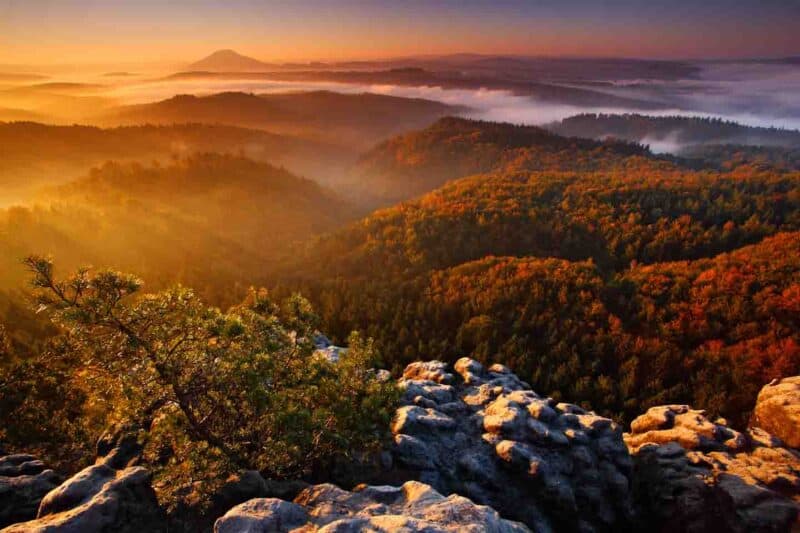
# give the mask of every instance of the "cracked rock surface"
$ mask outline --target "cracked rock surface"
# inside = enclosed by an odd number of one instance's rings
[[[403,405],[398,411],[392,425],[395,466],[444,494],[458,493],[480,504],[491,506],[505,517],[523,522],[535,531],[609,531],[623,529],[632,521],[632,502],[630,490],[631,460],[622,438],[622,429],[610,420],[572,405],[539,396],[502,364],[485,368],[475,360],[463,357],[453,366],[453,372],[442,362],[413,363],[406,368],[400,384],[404,390]]]
[[[401,487],[381,486],[359,486],[352,493],[330,484],[316,485],[304,490],[293,502],[272,498],[253,499],[232,509],[216,522],[214,531],[218,533],[315,531],[333,533],[397,531],[491,533],[523,533],[529,531],[524,525],[502,519],[493,509],[475,504],[467,498],[455,495],[445,497],[427,485],[410,480]]]
[[[661,531],[777,532],[790,530],[797,521],[800,499],[800,454],[763,430],[752,428],[743,434],[727,426],[724,420],[710,421],[703,412],[684,405],[655,406],[631,423],[632,431],[624,436],[635,461],[635,492],[643,526]]]

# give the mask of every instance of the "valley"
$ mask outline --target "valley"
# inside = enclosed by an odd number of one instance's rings
[[[478,2],[406,5],[271,3],[267,25],[262,5],[234,0],[229,11],[204,1],[177,16],[173,6],[93,5],[77,0],[78,9],[7,7],[9,19],[40,34],[39,46],[0,24],[0,99],[0,529],[4,533],[56,532],[457,531],[529,532],[699,531],[791,533],[800,525],[800,80],[796,50],[775,45],[778,34],[750,39],[748,53],[730,56],[669,5],[635,6],[606,21],[586,2],[584,19],[570,7]],[[731,8],[730,19],[784,27],[788,7]],[[726,17],[707,18],[717,7],[688,4],[685,9],[730,40]],[[93,16],[111,45],[70,34]]]

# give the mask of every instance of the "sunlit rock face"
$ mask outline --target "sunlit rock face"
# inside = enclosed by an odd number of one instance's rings
[[[314,351],[315,355],[331,362],[334,363],[338,362],[341,356],[347,353],[347,348],[334,345],[327,336],[321,333],[317,333],[313,338]]]
[[[28,454],[13,454],[0,457],[0,527],[35,518],[41,501],[47,494],[58,485],[59,477],[53,470],[48,469],[43,462]]]
[[[400,385],[405,389],[403,403],[393,422],[395,468],[401,469],[444,494],[455,493],[496,509],[502,516],[523,522],[535,531],[611,531],[627,528],[632,520],[630,488],[631,460],[622,438],[622,429],[612,421],[571,405],[540,397],[506,367],[494,365],[487,369],[475,360],[462,357],[451,370],[439,361],[413,363],[406,368]]]
[[[778,439],[760,429],[751,429],[743,434],[727,426],[724,420],[710,421],[703,412],[684,405],[655,406],[631,423],[631,432],[624,437],[634,459],[634,490],[642,527],[654,527],[658,531],[689,531],[766,532],[789,531],[797,519],[800,499],[800,454],[795,450],[788,448]]]
[[[453,495],[446,497],[423,483],[408,481],[402,487],[380,486],[361,486],[350,492],[329,484],[317,485],[304,490],[293,502],[272,498],[253,499],[232,509],[216,522],[214,532],[219,533],[272,532],[276,533],[310,531],[329,532],[394,531],[435,533],[440,532],[454,532],[523,533],[529,531],[524,525],[500,518],[497,512],[488,507],[477,505],[463,496]]]
[[[800,375],[780,380],[776,380],[762,388],[757,398],[751,426],[760,428],[782,440],[788,446],[795,448],[800,448]]]
[[[644,414],[635,419],[631,424],[631,432],[624,435],[625,442],[631,451],[635,453],[642,445],[678,443],[683,449],[707,452],[714,451],[741,451],[747,443],[744,435],[728,427],[724,421],[710,422],[704,410],[694,410],[685,405],[665,405],[651,408]]]

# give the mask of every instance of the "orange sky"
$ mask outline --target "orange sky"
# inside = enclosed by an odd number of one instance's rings
[[[67,0],[0,0],[0,64],[179,63],[196,60],[218,48],[230,48],[266,61],[330,60],[460,52],[681,58],[685,57],[800,56],[800,39],[796,30],[800,22],[800,2],[785,0],[736,1],[541,0],[484,2],[473,0],[406,1],[311,0],[303,1],[209,0],[135,1]]]

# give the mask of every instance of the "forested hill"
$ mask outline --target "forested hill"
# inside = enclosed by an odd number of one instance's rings
[[[226,92],[204,96],[180,95],[158,102],[119,107],[103,113],[95,120],[104,125],[139,124],[144,123],[163,124],[198,122],[263,129],[278,133],[299,135],[340,145],[365,149],[379,140],[410,130],[422,127],[442,116],[460,112],[462,108],[430,100],[397,97],[370,93],[346,94],[327,91],[311,91],[275,94],[255,94],[240,92]]]
[[[236,156],[212,154],[199,154],[165,164],[107,163],[75,182],[53,189],[41,199],[43,204],[0,210],[0,288],[18,288],[24,280],[20,258],[32,253],[51,254],[69,269],[88,264],[107,266],[138,273],[156,287],[182,282],[191,285],[213,302],[228,305],[250,285],[265,282],[265,270],[279,256],[288,252],[291,243],[337,227],[353,215],[351,208],[333,193],[308,180],[300,178],[282,169]]]
[[[364,155],[354,169],[351,187],[356,193],[368,196],[373,203],[387,205],[412,198],[433,190],[451,179],[494,170],[586,170],[619,166],[633,156],[646,157],[650,155],[644,147],[624,142],[603,142],[559,136],[537,127],[478,121],[447,117],[422,130],[399,136],[382,143]]]
[[[89,126],[57,126],[28,122],[0,123],[0,185],[4,194],[0,195],[0,201],[16,190],[15,201],[27,200],[32,190],[39,186],[63,183],[82,176],[91,168],[107,161],[150,163],[154,161],[166,162],[198,153],[213,152],[247,156],[252,159],[285,166],[296,173],[330,182],[342,168],[351,164],[357,154],[329,144],[256,130],[227,126],[199,124],[144,125],[112,128],[101,128]]]
[[[679,152],[682,157],[702,162],[706,165],[713,166],[723,170],[728,170],[746,166],[772,170],[780,172],[800,170],[800,145],[793,147],[769,146],[721,145],[695,145],[683,147]]]
[[[435,168],[427,154],[468,162],[463,173],[489,167],[490,171],[456,179],[422,197],[387,208],[318,239],[283,268],[281,291],[300,290],[311,298],[322,315],[326,330],[340,340],[354,328],[375,339],[387,365],[399,368],[417,358],[436,357],[451,361],[466,355],[511,366],[547,395],[584,398],[587,406],[623,420],[658,403],[690,403],[741,420],[756,391],[773,377],[800,373],[800,331],[789,314],[799,281],[796,249],[800,227],[800,173],[742,165],[727,171],[694,170],[651,156],[639,146],[558,138],[540,130],[446,119],[413,138],[419,148],[402,152],[413,163],[399,168]],[[458,140],[453,150],[435,134],[441,130]],[[520,134],[505,141],[500,131]],[[529,145],[532,137],[546,141]]]
[[[761,146],[800,147],[800,131],[775,128],[753,127],[721,119],[683,116],[648,116],[637,114],[580,114],[546,126],[548,130],[563,135],[599,139],[612,138],[645,144],[652,144],[666,151],[678,152],[687,145],[714,145],[727,144]]]
[[[455,265],[490,255],[557,257],[573,260],[592,259],[603,269],[612,271],[628,266],[631,262],[648,263],[705,257],[756,241],[779,229],[800,229],[798,188],[800,174],[694,171],[641,161],[638,166],[589,172],[559,171],[500,171],[458,179],[419,199],[376,212],[360,222],[320,239],[311,252],[324,260],[325,272],[351,277],[368,277],[371,272],[392,273],[404,276]],[[309,265],[318,265],[320,261],[303,261]]]

